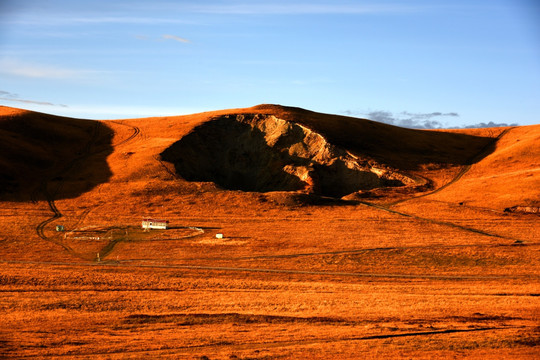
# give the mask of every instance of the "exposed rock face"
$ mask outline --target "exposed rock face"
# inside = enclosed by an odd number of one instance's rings
[[[161,154],[162,159],[173,163],[178,174],[188,181],[211,181],[226,189],[262,192],[275,191],[302,191],[326,196],[339,197],[353,192],[386,186],[400,186],[413,181],[404,176],[361,160],[340,147],[329,144],[323,136],[299,124],[280,119],[271,115],[225,115],[200,125]]]
[[[506,208],[505,207],[504,212],[521,213],[535,214],[539,214],[540,216],[540,207],[534,206],[512,206],[514,207]]]

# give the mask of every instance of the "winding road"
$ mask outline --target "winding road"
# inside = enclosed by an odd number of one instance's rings
[[[439,188],[429,193],[406,199],[390,204],[383,205],[362,201],[360,204],[382,211],[417,220],[459,229],[468,232],[501,239],[516,241],[521,240],[496,234],[446,221],[426,218],[391,209],[390,207],[401,202],[430,195],[444,189],[460,180],[469,170],[474,163],[488,154],[494,144],[513,128],[508,128],[503,131],[480,151],[468,161],[468,165],[464,166],[460,171],[451,181]],[[73,160],[57,174],[41,184],[39,191],[45,195],[52,216],[36,226],[36,231],[40,238],[54,243],[62,247],[71,254],[81,259],[90,260],[74,251],[69,246],[54,238],[46,236],[44,229],[47,225],[63,216],[55,203],[55,198],[63,185],[61,181],[53,193],[48,192],[48,184],[52,179],[63,176],[77,164],[93,154],[91,150],[99,135],[99,123],[96,123],[91,138],[79,153],[80,155]],[[272,272],[295,274],[345,276],[403,278],[452,279],[457,277],[452,277],[432,275],[382,274],[347,273],[335,272],[273,269],[261,269],[234,267],[199,266],[185,265],[151,265],[157,267],[173,267],[189,269],[229,271]],[[308,253],[277,255],[266,255],[243,258],[241,259],[272,258],[282,258],[336,254],[358,253],[370,249],[333,251],[321,253]],[[131,134],[113,145],[117,147],[132,141],[141,134],[140,128],[120,121],[110,121],[116,124],[131,128]],[[113,240],[99,251],[102,261],[111,252],[118,243],[127,240],[123,237]],[[168,173],[177,178],[176,174],[157,157],[154,157]],[[129,266],[149,267],[150,265],[144,264],[135,265],[131,263]],[[85,216],[92,210],[88,210],[81,216]],[[210,260],[228,260],[226,259],[206,259]],[[189,238],[200,234],[186,236]],[[106,261],[100,263],[105,266]],[[462,275],[456,278],[464,278]]]
[[[38,189],[31,194],[32,201],[36,204],[38,193],[43,194],[47,202],[49,209],[52,213],[52,216],[43,221],[36,226],[36,232],[41,239],[59,245],[72,255],[83,260],[91,260],[86,257],[76,252],[69,246],[61,241],[57,240],[56,237],[50,237],[45,234],[45,229],[47,225],[56,220],[63,217],[63,215],[56,205],[55,200],[60,192],[63,185],[65,175],[84,160],[103,151],[103,149],[96,149],[92,152],[92,148],[100,137],[100,129],[103,125],[98,121],[96,121],[92,128],[92,132],[88,141],[77,153],[76,157],[65,165],[62,169],[52,176],[49,176],[47,180],[42,181]],[[131,135],[113,146],[117,146],[126,143],[132,140],[140,134],[140,128],[122,123],[117,121],[112,121],[118,124],[131,127],[133,131]],[[52,192],[49,190],[50,184],[54,179],[60,179],[56,188]],[[90,210],[86,210],[81,216],[86,217]]]
[[[481,151],[466,161],[466,165],[464,165],[455,177],[451,180],[445,184],[438,188],[430,192],[416,196],[400,200],[387,204],[386,205],[387,207],[391,207],[400,203],[406,202],[407,201],[432,195],[441,191],[452,185],[458,181],[471,169],[472,165],[476,163],[485,157],[490,154],[492,147],[505,135],[515,127],[511,127],[504,130],[496,137],[482,148]]]

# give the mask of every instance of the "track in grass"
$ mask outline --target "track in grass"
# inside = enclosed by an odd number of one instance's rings
[[[443,190],[452,185],[458,181],[471,169],[472,165],[476,163],[488,155],[489,155],[491,148],[505,135],[515,127],[511,127],[506,129],[503,131],[489,143],[481,149],[479,153],[475,155],[468,160],[466,165],[462,167],[462,168],[454,178],[447,183],[440,187],[430,192],[416,196],[400,200],[387,204],[386,205],[387,207],[391,207],[396,205],[407,201],[424,197],[437,193]]]

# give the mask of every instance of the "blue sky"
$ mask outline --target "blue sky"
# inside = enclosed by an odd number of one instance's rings
[[[97,119],[174,115],[268,103],[296,106],[320,112],[365,117],[407,126],[462,126],[488,122],[530,124],[540,124],[540,3],[533,0],[374,1],[310,0],[251,1],[93,0],[0,0],[0,104],[67,116]]]

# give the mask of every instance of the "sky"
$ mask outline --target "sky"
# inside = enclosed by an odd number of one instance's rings
[[[139,0],[0,0],[0,104],[59,115],[91,119],[111,119],[191,114],[204,111],[253,106],[266,103],[294,106],[320,112],[361,117],[408,127],[459,127],[492,124],[540,124],[540,1],[530,0],[348,0],[276,0],[272,1],[164,0],[143,1]]]

